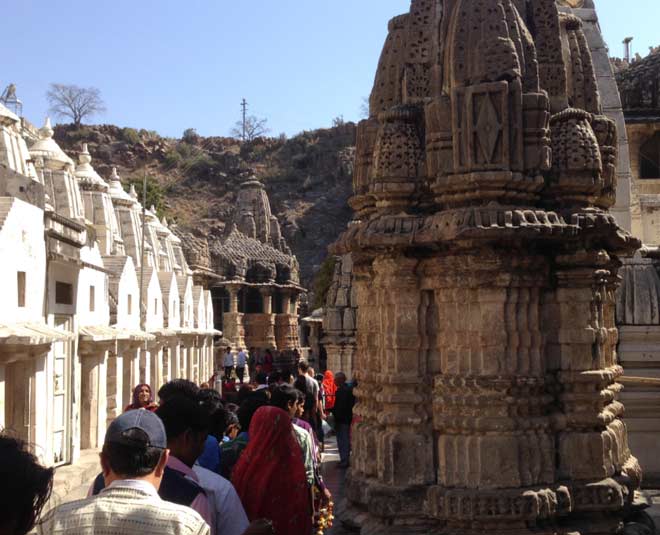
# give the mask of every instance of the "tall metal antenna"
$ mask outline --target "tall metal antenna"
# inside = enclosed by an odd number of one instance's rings
[[[140,281],[140,315],[141,329],[145,331],[146,323],[146,318],[148,309],[144,307],[144,279],[145,257],[145,246],[146,222],[147,173],[145,169],[143,180],[142,211],[142,226],[141,249]],[[143,316],[142,312],[144,308],[144,316]]]
[[[248,104],[245,98],[244,97],[241,104],[242,110],[242,141],[245,142],[246,140],[247,112]]]

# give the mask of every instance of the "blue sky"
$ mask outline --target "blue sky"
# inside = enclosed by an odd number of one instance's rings
[[[67,83],[99,87],[109,110],[94,121],[154,130],[164,135],[179,137],[185,128],[194,127],[203,135],[227,135],[240,114],[240,100],[246,97],[252,113],[267,118],[273,136],[283,132],[291,135],[300,131],[330,125],[334,117],[357,120],[362,99],[369,94],[389,18],[408,10],[409,0],[93,0],[6,0],[3,4],[2,57],[0,64],[0,90],[10,82],[16,82],[26,118],[41,124],[47,108],[44,95],[50,82]],[[660,5],[658,0],[596,0],[606,40],[615,55],[622,55],[622,39],[634,35],[633,50],[645,55],[649,46],[660,44],[660,36],[656,31]]]

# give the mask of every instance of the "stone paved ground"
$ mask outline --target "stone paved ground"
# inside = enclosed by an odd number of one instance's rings
[[[339,458],[336,440],[334,436],[326,438],[325,452],[323,456],[322,470],[324,479],[333,496],[333,500],[336,508],[339,503],[344,496],[343,487],[346,470],[338,468]],[[350,532],[343,530],[337,520],[334,526],[325,535],[348,535]]]

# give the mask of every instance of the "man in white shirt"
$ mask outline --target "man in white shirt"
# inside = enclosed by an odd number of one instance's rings
[[[245,383],[244,382],[245,369],[248,361],[248,353],[243,347],[239,353],[238,353],[236,361],[236,370],[238,378],[241,384]]]
[[[226,350],[223,361],[223,364],[225,375],[230,380],[234,367],[234,356],[232,352],[231,347],[227,347]]]
[[[210,535],[210,528],[198,513],[188,507],[165,501],[159,497],[158,492],[169,457],[165,429],[160,419],[154,414],[145,410],[135,410],[123,414],[112,422],[108,429],[100,458],[106,487],[96,496],[64,504],[54,509],[38,527],[38,534],[43,535],[69,534],[82,535]]]

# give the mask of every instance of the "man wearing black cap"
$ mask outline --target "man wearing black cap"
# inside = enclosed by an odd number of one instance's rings
[[[158,494],[169,457],[165,427],[157,415],[145,410],[136,410],[125,413],[113,421],[108,430],[100,457],[105,487],[97,496],[64,504],[53,510],[39,527],[39,534],[72,533],[79,535],[125,535],[129,534],[160,535],[210,535],[210,528],[198,513],[187,507],[162,500]]]

